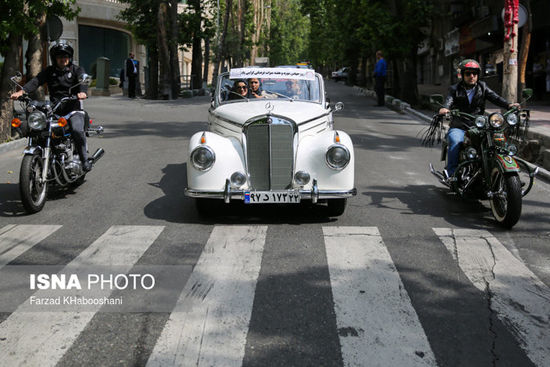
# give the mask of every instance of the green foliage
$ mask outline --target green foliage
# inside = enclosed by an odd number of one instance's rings
[[[137,40],[139,42],[149,47],[156,47],[157,37],[157,19],[160,0],[119,0],[119,1],[128,5],[128,7],[119,14],[119,19],[127,23],[127,27],[132,33]]]
[[[39,25],[36,20],[43,14],[50,15],[56,15],[71,20],[77,15],[80,9],[75,7],[76,0],[3,0],[0,4],[0,54],[5,54],[8,45],[7,41],[11,32],[15,32],[22,35],[26,38],[39,32]]]
[[[287,1],[274,3],[271,15],[271,21],[269,51],[270,63],[273,65],[294,64],[300,61],[308,59],[308,37],[310,30],[310,22],[308,17],[303,15],[300,11],[300,0],[289,0]]]

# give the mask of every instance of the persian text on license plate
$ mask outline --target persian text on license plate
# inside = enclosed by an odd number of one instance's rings
[[[276,203],[300,203],[301,195],[296,191],[253,191],[251,192],[245,192],[244,202],[247,204],[253,204]]]

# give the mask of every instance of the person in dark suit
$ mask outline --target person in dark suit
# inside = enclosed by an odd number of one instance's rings
[[[129,57],[126,61],[125,69],[126,73],[126,77],[128,80],[128,98],[136,98],[136,80],[138,75],[139,67],[139,62],[133,58],[135,57],[133,52],[129,52]]]

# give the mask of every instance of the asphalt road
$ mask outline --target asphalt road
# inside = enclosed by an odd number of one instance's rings
[[[335,127],[349,133],[355,146],[357,196],[349,200],[347,210],[340,218],[329,218],[322,208],[307,206],[233,206],[221,209],[208,220],[198,217],[192,200],[184,197],[187,146],[192,134],[207,127],[209,97],[172,101],[129,100],[122,97],[93,97],[86,105],[95,123],[104,125],[105,135],[88,139],[90,152],[101,146],[107,152],[76,191],[51,193],[42,213],[25,215],[19,198],[18,182],[21,151],[0,153],[0,280],[15,265],[48,265],[57,270],[88,261],[93,265],[116,264],[126,271],[141,266],[175,266],[178,279],[169,290],[169,312],[109,312],[101,307],[87,312],[30,312],[23,307],[11,312],[0,310],[0,359],[3,365],[118,366],[162,365],[269,366],[436,366],[550,366],[550,185],[539,180],[524,201],[522,217],[513,230],[501,230],[494,221],[487,202],[461,201],[441,186],[428,170],[429,161],[440,167],[438,148],[421,148],[418,135],[425,124],[385,108],[374,107],[375,100],[357,95],[351,87],[327,81],[330,100],[345,102],[345,109],[335,115]],[[34,292],[3,289],[0,297],[30,297]]]

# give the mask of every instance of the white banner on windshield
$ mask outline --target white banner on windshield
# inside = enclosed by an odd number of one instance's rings
[[[280,79],[315,80],[315,73],[312,69],[289,68],[237,68],[230,71],[230,79],[242,79],[257,78]]]

